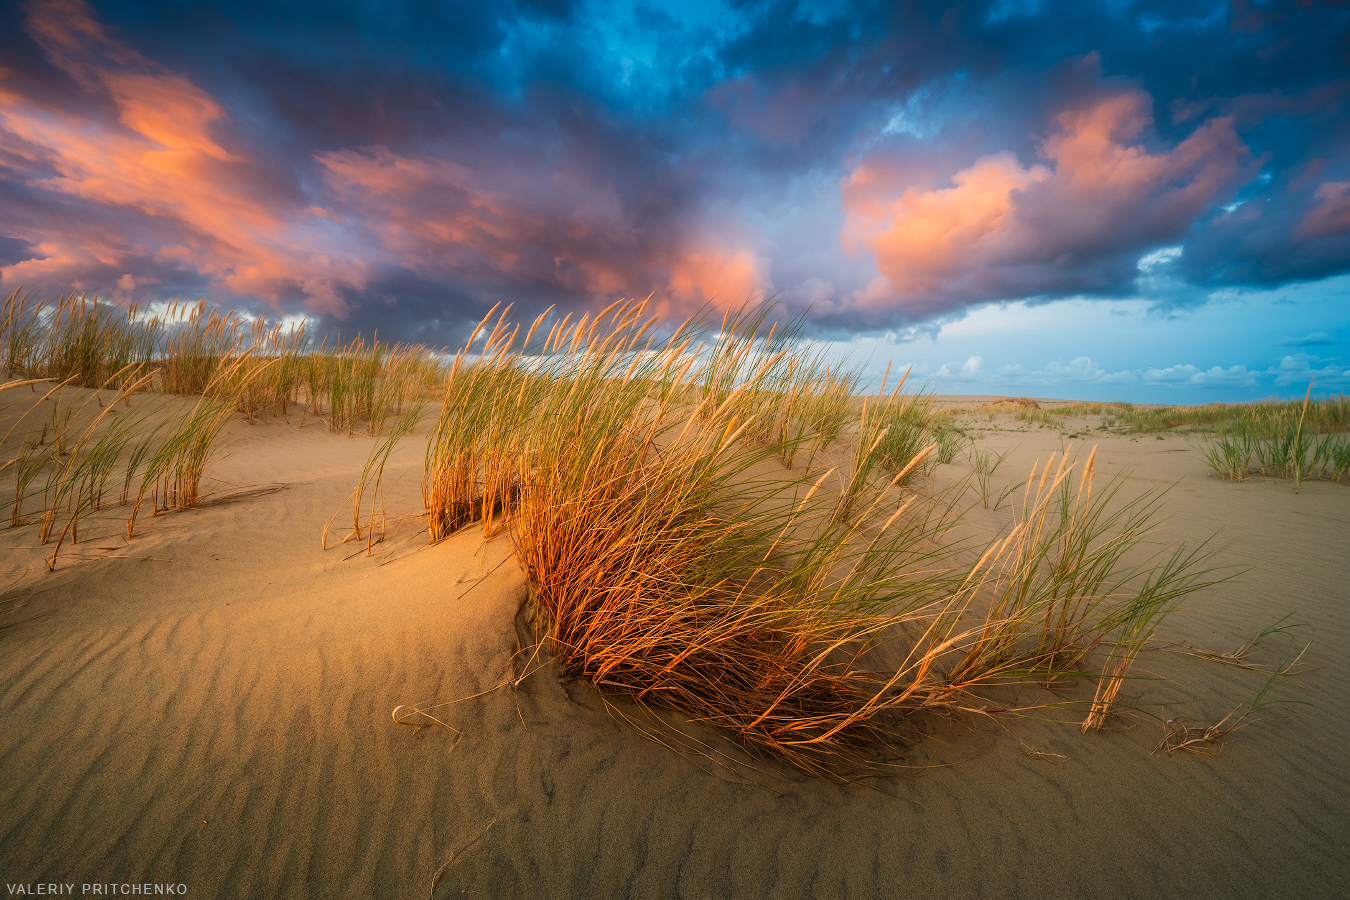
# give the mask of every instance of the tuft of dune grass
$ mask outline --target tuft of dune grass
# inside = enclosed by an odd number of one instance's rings
[[[936,447],[884,442],[916,402],[896,389],[864,403],[843,465],[807,473],[784,467],[783,435],[801,450],[839,440],[810,415],[812,395],[828,395],[833,380],[758,315],[731,316],[708,338],[688,322],[658,340],[659,324],[641,303],[623,303],[574,322],[535,320],[522,342],[503,311],[490,312],[453,364],[438,425],[428,444],[424,489],[434,537],[479,520],[489,532],[504,517],[552,653],[564,670],[601,690],[721,726],[752,747],[810,772],[829,775],[843,765],[865,764],[906,738],[910,716],[925,711],[991,713],[990,690],[1063,678],[1083,680],[1094,695],[1083,702],[1084,728],[1101,727],[1143,642],[1180,598],[1208,583],[1199,553],[1177,550],[1153,571],[1125,563],[1157,518],[1157,496],[1124,502],[1117,482],[1095,490],[1095,460],[1058,455],[1032,471],[1011,528],[970,559],[950,537],[955,497],[911,484]]]

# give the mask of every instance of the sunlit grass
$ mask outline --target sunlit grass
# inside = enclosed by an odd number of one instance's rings
[[[728,319],[715,335],[695,341],[697,323],[687,323],[660,342],[642,304],[624,304],[574,323],[555,323],[538,346],[509,324],[503,314],[485,321],[455,361],[439,425],[429,442],[424,485],[435,535],[502,515],[529,581],[546,644],[565,670],[605,692],[685,712],[808,771],[826,774],[904,739],[909,717],[926,710],[953,712],[992,709],[983,692],[1050,679],[1083,679],[1096,688],[1081,700],[1084,728],[1101,727],[1142,643],[1179,598],[1207,583],[1198,555],[1175,549],[1155,571],[1126,560],[1147,540],[1157,516],[1157,496],[1124,501],[1117,482],[1093,494],[1094,464],[1057,456],[1034,470],[1011,528],[972,558],[953,534],[955,494],[909,486],[937,448],[904,435],[881,451],[893,427],[928,421],[923,400],[893,388],[861,403],[841,453],[816,457],[809,471],[794,469],[783,457],[782,413],[821,386],[793,380],[814,369],[757,316]],[[828,437],[804,422],[787,441],[818,448]],[[490,474],[503,458],[510,477]]]

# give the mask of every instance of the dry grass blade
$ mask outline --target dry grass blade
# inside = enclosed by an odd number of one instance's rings
[[[1228,652],[1209,651],[1186,644],[1169,644],[1169,649],[1176,649],[1180,652],[1203,659],[1236,666],[1254,671],[1270,672],[1279,668],[1250,662],[1249,658],[1257,651],[1260,644],[1267,637],[1277,634],[1286,634],[1292,629],[1301,626],[1295,623],[1284,624],[1291,617],[1288,614],[1247,641],[1234,651]]]
[[[1288,658],[1273,670],[1252,696],[1219,721],[1207,726],[1197,726],[1179,718],[1166,718],[1165,709],[1159,717],[1163,724],[1163,737],[1153,751],[1155,755],[1161,752],[1170,755],[1180,751],[1199,753],[1220,753],[1225,743],[1233,734],[1250,724],[1254,717],[1263,711],[1279,705],[1306,705],[1305,701],[1267,699],[1268,693],[1281,676],[1291,673],[1307,649],[1306,645],[1299,653]]]

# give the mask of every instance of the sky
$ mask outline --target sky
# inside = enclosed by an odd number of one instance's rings
[[[277,2],[190,4],[167,0],[0,3],[0,289],[48,297],[79,290],[122,304],[196,298],[254,314],[307,317],[317,330],[453,347],[494,303],[514,303],[513,314],[597,309],[620,297],[651,297],[651,308],[671,320],[768,296],[787,314],[805,314],[810,335],[876,377],[889,361],[936,391],[1189,403],[1300,395],[1350,390],[1350,7],[1343,3],[1182,0],[979,0],[938,3],[503,0],[495,3]]]

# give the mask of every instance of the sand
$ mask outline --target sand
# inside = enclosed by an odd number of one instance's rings
[[[1215,541],[1212,563],[1246,568],[1236,580],[1193,597],[1160,628],[1159,639],[1227,652],[1286,615],[1301,627],[1266,640],[1259,662],[1274,663],[1311,640],[1297,676],[1281,680],[1271,697],[1310,703],[1270,709],[1215,755],[1151,755],[1163,732],[1155,719],[1126,715],[1088,736],[1065,722],[947,723],[910,752],[910,773],[860,786],[806,779],[770,765],[751,778],[663,746],[617,720],[591,690],[544,669],[521,686],[434,710],[442,724],[418,729],[391,721],[396,706],[454,701],[500,684],[511,660],[526,586],[503,534],[486,543],[475,527],[431,547],[412,513],[423,441],[412,439],[394,455],[388,540],[369,558],[353,543],[320,549],[322,525],[343,506],[374,439],[333,434],[295,417],[230,425],[230,453],[214,468],[216,497],[194,510],[145,519],[131,543],[121,540],[115,510],[48,574],[32,528],[0,532],[0,774],[0,878],[12,885],[152,882],[186,885],[188,897],[910,897],[1346,897],[1350,886],[1350,486],[1255,479],[1236,485],[1213,478],[1185,438],[1098,436],[1102,472],[1130,471],[1130,490],[1167,485],[1165,537]],[[1157,678],[1130,683],[1125,698],[1147,710],[1212,723],[1250,697],[1264,675],[1155,648],[1141,662]],[[981,444],[1011,451],[1000,477],[1016,478],[1067,440],[1057,431],[975,414],[991,431]],[[995,530],[1009,513],[975,508],[971,520]]]

